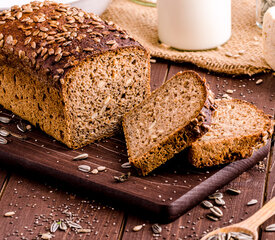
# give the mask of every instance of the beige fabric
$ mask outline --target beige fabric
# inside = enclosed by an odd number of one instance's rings
[[[157,31],[157,13],[156,8],[142,6],[127,0],[113,0],[108,9],[102,15],[103,19],[111,20],[123,28],[127,30],[129,34],[133,35],[141,44],[150,49],[152,56],[163,58],[179,62],[191,62],[199,66],[213,71],[231,74],[254,74],[260,72],[264,72],[270,69],[263,57],[262,48],[261,30],[255,25],[255,0],[232,0],[232,35],[230,40],[221,47],[212,50],[202,51],[179,51],[159,43]],[[238,52],[242,50],[246,51],[241,56]],[[234,55],[231,57],[226,55]],[[240,55],[237,57],[233,56]]]

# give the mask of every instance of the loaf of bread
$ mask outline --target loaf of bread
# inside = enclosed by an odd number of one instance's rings
[[[33,2],[21,7],[15,6],[8,10],[0,12],[0,104],[34,125],[38,126],[48,134],[72,148],[79,148],[101,138],[113,135],[121,127],[122,116],[134,106],[141,102],[150,92],[150,64],[148,51],[126,33],[111,22],[104,22],[97,16],[68,5],[55,3],[47,2]]]
[[[223,164],[246,158],[252,155],[253,151],[265,145],[268,139],[272,135],[273,127],[273,123],[270,116],[265,114],[253,105],[245,101],[234,99],[227,100],[216,100],[216,109],[211,119],[210,130],[201,138],[193,143],[192,144],[189,150],[189,160],[194,166],[200,168]]]
[[[161,165],[188,146],[193,142],[200,137],[207,131],[207,127],[204,123],[205,115],[201,112],[208,98],[208,93],[205,81],[197,74],[191,71],[186,71],[177,74],[166,82],[158,89],[132,110],[125,115],[123,119],[123,128],[127,145],[128,154],[130,163],[134,165],[142,175],[146,175],[153,170]]]

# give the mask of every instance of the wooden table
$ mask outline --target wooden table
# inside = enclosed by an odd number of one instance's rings
[[[11,169],[0,168],[0,239],[40,239],[40,234],[48,232],[50,226],[54,220],[68,218],[71,212],[73,219],[85,228],[91,229],[91,233],[76,233],[71,230],[63,231],[59,230],[54,233],[54,239],[154,239],[198,239],[205,233],[217,228],[241,221],[251,215],[273,196],[275,196],[274,190],[275,186],[275,152],[273,144],[267,158],[220,190],[224,195],[226,207],[222,207],[224,215],[220,221],[216,222],[207,219],[206,215],[210,210],[197,206],[170,224],[160,224],[162,231],[159,236],[153,234],[151,227],[153,223],[140,215],[135,215],[124,208],[119,208],[113,205],[111,198],[107,204],[98,199],[91,193],[72,191],[70,187],[64,187],[61,182],[53,182],[49,179],[16,172]],[[271,74],[261,74],[253,77],[243,76],[234,77],[210,73],[189,64],[176,64],[158,59],[156,63],[152,63],[152,89],[156,88],[178,71],[189,69],[195,70],[205,77],[218,98],[224,95],[228,89],[235,90],[231,96],[252,102],[274,117],[275,97],[275,76]],[[275,233],[269,233],[264,231],[265,226],[275,222],[275,216],[262,226],[259,231],[261,240],[270,240],[275,239]],[[241,194],[234,196],[225,192],[228,187],[232,187],[241,190]],[[252,199],[258,199],[258,204],[251,206],[245,205]],[[134,232],[132,227],[145,224],[140,231]],[[12,217],[4,217],[5,212],[16,211]],[[257,79],[263,79],[262,84],[256,85]]]

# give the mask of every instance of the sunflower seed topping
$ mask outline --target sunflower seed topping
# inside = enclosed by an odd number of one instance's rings
[[[83,160],[88,158],[88,154],[86,153],[82,153],[84,154],[81,154],[73,158],[74,161]]]

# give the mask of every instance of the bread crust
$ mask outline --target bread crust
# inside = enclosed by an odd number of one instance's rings
[[[255,133],[245,135],[241,136],[230,137],[218,139],[213,139],[208,141],[204,140],[199,140],[193,143],[189,149],[188,154],[188,158],[191,164],[198,168],[209,167],[217,165],[229,163],[234,161],[243,159],[251,156],[253,152],[266,144],[268,139],[272,136],[273,131],[274,123],[271,119],[271,116],[266,114],[251,103],[242,100],[236,99],[232,99],[228,100],[220,100],[222,101],[234,104],[245,104],[252,108],[263,118],[264,126],[262,130]]]
[[[127,149],[129,158],[129,162],[135,166],[140,174],[144,176],[162,164],[187,147],[191,145],[191,143],[200,138],[204,134],[209,131],[204,122],[191,122],[188,124],[181,126],[172,133],[163,139],[144,154],[141,156],[133,157],[133,153],[131,148],[129,148],[129,136],[126,124],[125,119],[129,117],[132,112],[136,112],[139,107],[138,105],[129,112],[125,114],[123,120],[123,127],[126,141],[127,145]],[[213,108],[211,101],[206,101],[211,94],[209,94],[208,89],[206,85],[205,79],[202,79],[196,72],[192,71],[187,71],[183,72],[180,72],[167,81],[171,81],[175,77],[183,75],[191,75],[198,80],[199,83],[203,86],[204,90],[204,96],[201,103],[201,107],[198,111],[194,113],[194,118],[198,117],[206,103],[207,102],[207,109]],[[152,95],[157,94],[158,90],[158,89],[152,92],[151,96],[147,97],[141,104],[147,101],[150,101]],[[158,88],[165,88],[165,84]]]

